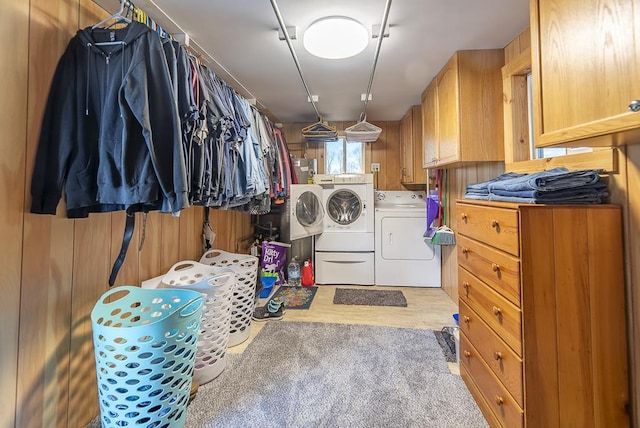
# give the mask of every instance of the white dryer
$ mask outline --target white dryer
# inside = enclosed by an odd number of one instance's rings
[[[321,284],[342,284],[373,285],[375,280],[374,263],[374,219],[373,204],[374,194],[372,174],[341,174],[339,175],[314,175],[314,182],[322,186],[323,203],[325,214],[322,233],[315,237],[315,255],[316,283]]]
[[[441,287],[441,265],[440,248],[431,244],[422,237],[427,228],[426,221],[426,205],[425,192],[397,191],[375,191],[375,285],[387,286]]]
[[[310,184],[295,184],[291,186],[289,206],[289,224],[290,241],[313,236],[323,232],[324,223],[323,190],[321,186]]]

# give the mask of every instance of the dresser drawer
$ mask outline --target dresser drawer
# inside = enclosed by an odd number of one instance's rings
[[[459,293],[459,298],[463,301],[481,317],[496,333],[505,342],[520,356],[522,356],[522,321],[521,310],[506,299],[494,291],[463,268],[458,267]],[[465,321],[464,317],[460,316],[460,321]]]
[[[470,237],[519,257],[519,228],[518,211],[513,209],[509,209],[458,203],[457,208],[458,217],[457,220],[457,232],[463,235]]]
[[[522,361],[519,355],[514,352],[480,317],[461,300],[459,302],[461,319],[468,317],[471,321],[462,327],[464,333],[467,338],[478,351],[486,363],[501,382],[511,394],[521,407],[524,407],[523,394]]]
[[[478,351],[469,341],[464,332],[460,336],[460,354],[461,372],[465,378],[467,374],[472,378],[485,400],[491,410],[504,427],[523,427],[523,411],[517,403],[505,388],[498,380],[480,356]]]
[[[518,259],[512,256],[483,244],[463,236],[459,236],[457,240],[457,248],[458,264],[474,274],[477,277],[507,299],[519,307],[520,305],[520,263]]]

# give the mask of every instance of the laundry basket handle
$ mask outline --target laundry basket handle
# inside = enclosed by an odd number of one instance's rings
[[[110,288],[107,292],[102,295],[100,303],[104,305],[108,305],[116,302],[124,298],[131,293],[131,289],[135,289],[140,287],[126,285]],[[121,294],[114,299],[116,300],[112,300],[109,298],[115,294]]]
[[[180,312],[180,316],[184,318],[192,315],[199,310],[203,303],[205,295],[201,293],[200,297],[195,298],[191,300],[184,306]]]
[[[216,249],[211,249],[204,253],[202,257],[201,256],[201,261],[207,259],[209,259],[227,255],[231,253],[229,253],[222,250]]]
[[[183,272],[187,271],[196,267],[197,262],[188,260],[184,260],[186,261],[181,261],[176,263],[169,269],[168,273],[175,272]]]

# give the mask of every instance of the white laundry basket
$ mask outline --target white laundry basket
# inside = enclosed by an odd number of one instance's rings
[[[236,285],[233,295],[230,333],[229,342],[230,347],[238,345],[248,339],[250,332],[252,317],[255,307],[255,296],[258,274],[259,258],[251,255],[231,253],[216,249],[212,249],[205,253],[200,260],[200,263],[212,266],[227,267],[233,270],[236,274]]]
[[[194,379],[202,385],[214,379],[222,373],[226,366],[226,354],[229,339],[233,291],[235,287],[235,272],[229,268],[210,266],[193,261],[182,261],[175,264],[161,280],[159,287],[163,288],[167,287],[180,289],[184,288],[202,293],[206,295],[203,307],[194,370]]]

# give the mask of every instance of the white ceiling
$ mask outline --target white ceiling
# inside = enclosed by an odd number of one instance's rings
[[[399,120],[411,105],[419,104],[422,91],[456,50],[502,48],[529,25],[529,0],[394,0],[391,5],[388,21],[391,36],[383,40],[372,88],[372,99],[367,106],[367,120]],[[316,117],[286,43],[278,39],[278,21],[269,0],[133,0],[153,17],[150,4],[155,4],[226,70],[211,66],[224,80],[246,97],[257,99],[258,104],[280,122],[314,122]],[[314,21],[324,16],[342,15],[354,18],[371,31],[372,26],[381,24],[386,0],[276,0],[286,26],[297,26],[298,36],[293,45],[311,93],[319,96],[318,109],[326,121],[356,121],[363,109],[361,95],[366,91],[372,69],[377,40],[372,38],[366,50],[350,59],[334,60],[320,59],[307,53],[302,46],[302,32]],[[108,0],[117,6],[116,0]],[[162,24],[161,17],[155,18]]]

